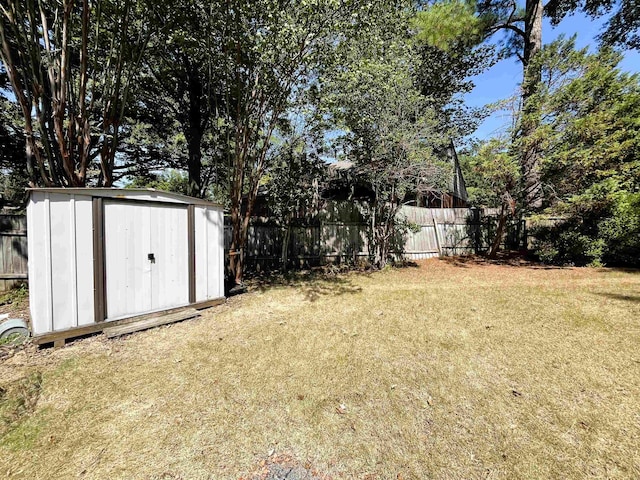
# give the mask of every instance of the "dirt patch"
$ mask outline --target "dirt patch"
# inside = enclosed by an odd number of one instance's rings
[[[559,269],[564,267],[546,265],[518,252],[500,252],[495,259],[490,259],[486,256],[472,255],[444,257],[433,260],[453,266],[460,267],[489,266],[526,267],[544,269]]]
[[[269,456],[266,460],[262,460],[252,473],[246,476],[239,477],[239,480],[331,480],[331,477],[321,474],[312,467],[308,461],[304,463],[297,460],[292,456],[287,454],[278,454]]]

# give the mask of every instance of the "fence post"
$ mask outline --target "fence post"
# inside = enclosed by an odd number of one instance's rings
[[[441,244],[438,231],[438,228],[435,217],[432,216],[432,219],[435,233],[436,243],[439,254],[439,256],[442,256],[442,251]]]

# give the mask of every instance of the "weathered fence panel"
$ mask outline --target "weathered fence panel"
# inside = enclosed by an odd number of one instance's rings
[[[416,227],[416,232],[410,230],[400,242],[404,248],[402,257],[408,260],[417,260],[442,256],[481,253],[488,249],[497,224],[498,209],[440,208],[426,208],[406,206],[401,209],[400,215]],[[288,237],[288,261],[293,266],[314,266],[329,262],[344,263],[356,263],[359,259],[368,257],[368,227],[356,205],[349,202],[328,202],[311,224],[295,225],[291,227]],[[26,217],[18,215],[2,215],[0,219],[0,291],[27,279],[27,252]],[[272,268],[281,266],[282,244],[287,236],[283,228],[271,222],[255,223],[249,227],[247,247],[244,252],[248,268]],[[514,223],[508,229],[504,244],[510,248],[523,243],[520,237],[525,228]],[[231,225],[226,225],[224,230],[225,266],[229,265],[229,250],[231,243]]]
[[[475,252],[475,246],[470,235],[472,231],[470,223],[474,215],[474,211],[467,208],[447,208],[441,209],[404,206],[400,212],[400,216],[404,217],[407,221],[419,227],[417,232],[410,231],[406,236],[403,256],[407,260],[416,260],[441,256],[466,254]]]
[[[27,235],[26,216],[22,215],[0,215],[0,291],[6,291],[17,283],[24,282],[27,278]]]
[[[416,227],[400,240],[403,250],[401,256],[409,261],[444,256],[469,254],[485,252],[489,247],[497,222],[498,210],[483,210],[464,208],[427,208],[404,206],[398,215]],[[368,257],[368,227],[356,205],[349,202],[328,202],[311,225],[299,225],[291,227],[288,243],[288,260],[294,266],[313,266],[328,262],[356,262],[359,258]],[[283,228],[272,223],[263,223],[250,226],[248,246],[245,252],[245,259],[249,267],[258,268],[280,266],[282,256],[282,242],[286,236]],[[226,250],[230,248],[231,228],[228,224],[225,228]],[[515,242],[508,233],[503,243],[510,247]]]

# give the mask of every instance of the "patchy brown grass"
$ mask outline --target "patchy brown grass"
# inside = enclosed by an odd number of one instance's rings
[[[197,319],[109,341],[99,337],[78,341],[60,350],[20,351],[0,364],[3,389],[37,371],[42,374],[37,405],[24,410],[0,438],[0,475],[18,478],[270,478],[268,469],[290,467],[301,478],[639,478],[640,469],[640,273],[601,269],[548,269],[529,264],[496,264],[465,260],[433,261],[411,268],[320,279],[311,277],[275,286],[264,285]]]

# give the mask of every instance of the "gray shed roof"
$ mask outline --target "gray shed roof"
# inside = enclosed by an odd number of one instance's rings
[[[220,204],[197,198],[175,193],[158,190],[150,188],[125,189],[121,188],[30,188],[28,192],[41,192],[72,195],[85,195],[95,197],[138,200],[155,201],[190,205],[195,205],[212,206],[222,208]]]

